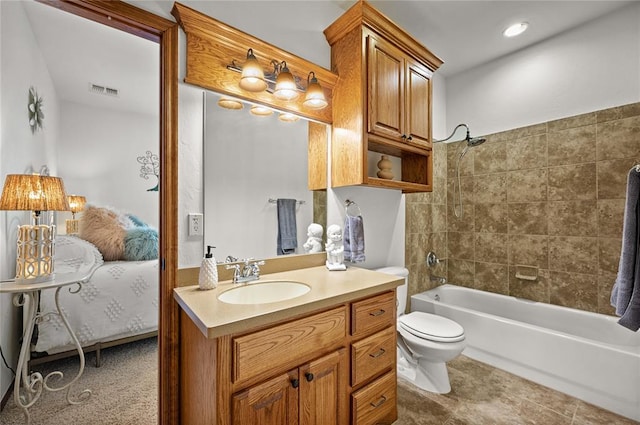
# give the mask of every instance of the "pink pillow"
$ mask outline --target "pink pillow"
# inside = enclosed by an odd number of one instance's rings
[[[79,220],[79,237],[88,241],[95,245],[102,254],[105,261],[112,261],[124,259],[124,255],[125,245],[124,240],[127,229],[133,227],[131,220],[123,214],[109,208],[104,208],[88,205]]]

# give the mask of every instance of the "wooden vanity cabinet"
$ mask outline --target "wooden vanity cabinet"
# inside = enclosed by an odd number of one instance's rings
[[[432,191],[432,165],[431,114],[432,74],[442,64],[441,60],[365,1],[360,1],[324,31],[332,53],[332,70],[341,76],[333,91],[333,123],[331,160],[332,186],[364,185],[400,189],[406,192]],[[380,154],[395,156],[401,159],[401,170],[394,170],[394,180],[381,179],[369,173],[369,162],[380,160]]]
[[[271,325],[236,334],[207,338],[183,310],[181,314],[181,423],[192,425],[252,425],[257,424],[308,425],[391,424],[397,419],[396,394],[396,372],[395,291],[387,291],[323,310],[313,312]]]

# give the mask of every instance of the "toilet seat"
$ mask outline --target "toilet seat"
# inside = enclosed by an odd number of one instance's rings
[[[399,316],[398,323],[402,329],[419,338],[439,342],[456,342],[464,340],[464,329],[456,322],[447,318],[433,314],[421,312],[413,312],[406,315]]]

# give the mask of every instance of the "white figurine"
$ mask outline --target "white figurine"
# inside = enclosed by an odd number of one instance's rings
[[[327,227],[327,239],[326,248],[327,258],[326,265],[329,270],[346,270],[346,267],[344,263],[344,249],[342,237],[342,228],[338,225],[334,224]]]
[[[322,241],[323,227],[319,224],[313,223],[309,225],[307,234],[308,238],[303,246],[305,253],[318,253],[322,251]]]

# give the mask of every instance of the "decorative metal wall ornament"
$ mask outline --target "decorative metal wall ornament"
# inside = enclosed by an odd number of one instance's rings
[[[32,132],[34,134],[37,130],[41,130],[43,125],[44,115],[43,110],[42,112],[43,101],[42,97],[38,96],[35,88],[32,85],[29,90],[28,103],[29,124]]]
[[[137,156],[137,162],[141,164],[140,172],[140,176],[146,180],[148,180],[150,175],[154,175],[158,180],[158,182],[155,187],[148,189],[147,191],[159,191],[159,169],[160,165],[159,161],[159,157],[157,154],[153,154],[151,151],[147,151],[145,156]]]

